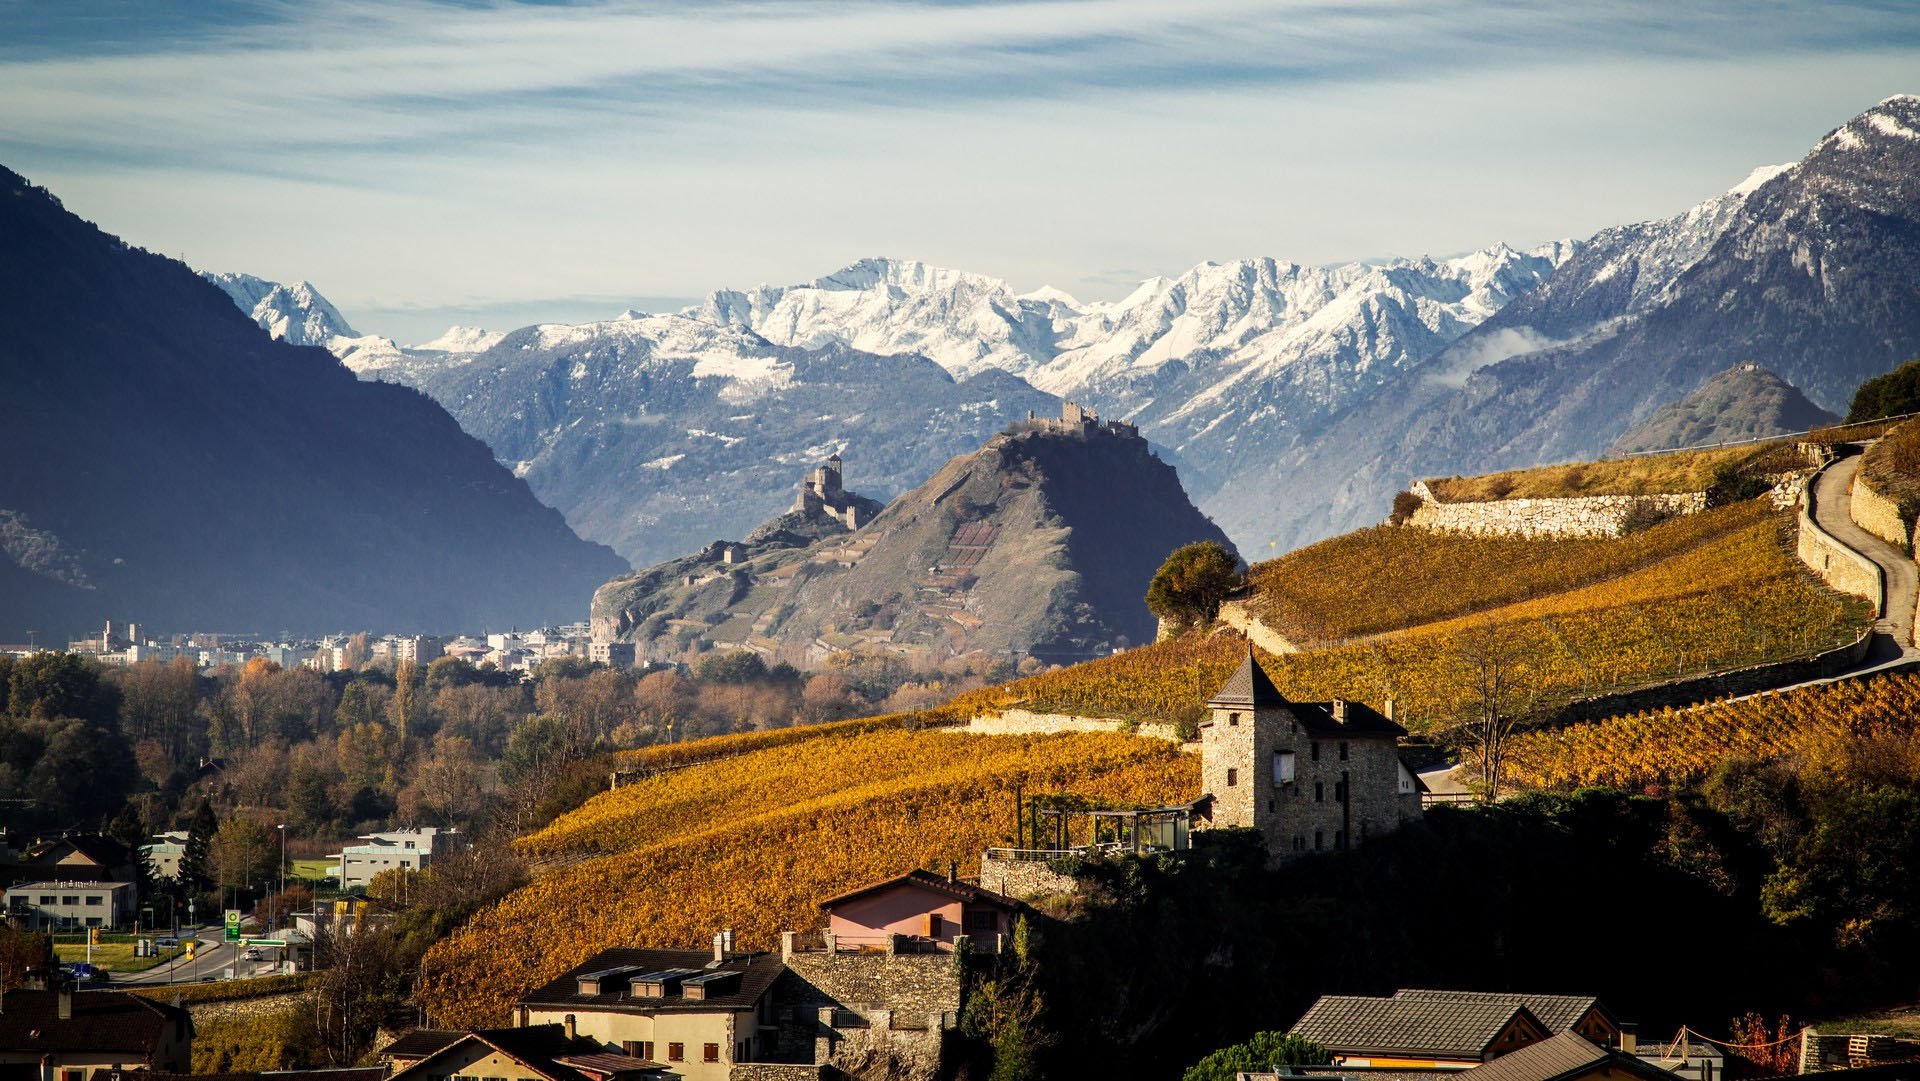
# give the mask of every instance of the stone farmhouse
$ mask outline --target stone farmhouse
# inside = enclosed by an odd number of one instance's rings
[[[554,1026],[573,1050],[565,1061],[579,1069],[581,1053],[602,1056],[610,1075],[586,1081],[625,1081],[610,1074],[651,1069],[690,1081],[794,1081],[861,1072],[882,1063],[891,1077],[914,1081],[936,1075],[946,1034],[958,1024],[962,984],[949,954],[897,933],[878,945],[837,943],[830,931],[822,943],[803,948],[796,933],[784,933],[779,955],[732,950],[730,932],[721,932],[711,955],[696,950],[605,949],[556,979],[522,997],[513,1010],[519,1028]],[[433,1070],[411,1075],[422,1081],[440,1081]]]
[[[1407,733],[1388,716],[1354,701],[1299,703],[1287,701],[1257,663],[1250,647],[1241,666],[1208,702],[1209,718],[1201,723],[1202,769],[1206,826],[1254,828],[1263,834],[1271,860],[1278,863],[1313,851],[1344,849],[1393,830],[1420,815],[1422,783],[1400,758],[1396,741]]]
[[[849,496],[843,485],[843,460],[835,453],[823,464],[805,475],[795,501],[788,513],[825,514],[842,521],[849,530],[856,530],[865,523],[860,519],[860,507]]]

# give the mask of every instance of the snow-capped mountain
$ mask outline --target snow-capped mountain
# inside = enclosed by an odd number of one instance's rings
[[[275,338],[297,345],[329,346],[335,338],[353,339],[360,337],[336,308],[307,281],[285,284],[265,280],[248,274],[207,272],[202,275],[233,298],[236,304]]]
[[[1719,372],[1744,363],[1762,364],[1830,412],[1843,413],[1856,386],[1920,354],[1920,96],[1891,97],[1827,135],[1798,164],[1762,169],[1727,192],[1669,219],[1601,231],[1543,283],[1462,337],[1430,361],[1347,411],[1321,435],[1286,451],[1245,479],[1255,486],[1289,485],[1293,498],[1261,515],[1223,505],[1221,523],[1233,537],[1269,523],[1282,549],[1380,518],[1392,493],[1416,476],[1467,473],[1592,457],[1663,404],[1688,397]]]
[[[653,315],[577,325],[545,324],[514,330],[479,353],[407,351],[411,366],[367,370],[362,377],[403,378],[441,402],[567,520],[642,566],[679,556],[717,538],[736,538],[788,507],[802,474],[836,452],[844,456],[849,486],[883,501],[922,482],[939,463],[973,448],[1029,410],[1056,415],[1060,403],[1013,376],[991,369],[959,381],[919,355],[874,355],[831,343],[812,350],[776,345],[747,330],[676,315]]]

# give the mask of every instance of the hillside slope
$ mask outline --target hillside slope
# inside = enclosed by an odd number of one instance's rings
[[[1813,404],[1795,387],[1757,364],[1741,364],[1711,376],[1700,388],[1679,401],[1667,403],[1617,438],[1605,451],[1610,456],[1784,435],[1838,423],[1840,416]]]
[[[623,565],[610,550],[583,542],[432,400],[407,388],[360,382],[325,351],[276,342],[249,321],[223,292],[177,262],[131,247],[67,213],[51,195],[0,169],[0,321],[9,331],[0,346],[0,454],[18,465],[0,479],[0,541],[0,637],[19,642],[33,629],[44,644],[114,617],[165,629],[324,631],[352,627],[431,631],[574,619],[594,586]]]
[[[826,650],[879,650],[935,659],[976,651],[1066,663],[1152,640],[1157,625],[1143,601],[1150,578],[1175,547],[1203,539],[1226,544],[1226,537],[1190,504],[1177,476],[1139,436],[1098,427],[1070,430],[1045,423],[1017,425],[972,453],[958,456],[851,535],[836,531],[811,543],[797,544],[782,531],[764,527],[749,538],[743,559],[727,564],[723,545],[610,582],[594,596],[595,632],[642,644],[643,654],[666,659],[699,639],[716,646],[749,646],[799,665],[816,663]]]
[[[1200,794],[1198,760],[1165,742],[1119,735],[1008,737],[895,730],[827,735],[667,773],[601,795],[515,845],[524,856],[573,860],[479,913],[427,954],[418,998],[438,1022],[459,1026],[501,1024],[513,999],[603,948],[621,945],[700,948],[722,927],[734,928],[745,948],[777,948],[779,931],[819,928],[819,900],[911,869],[959,863],[963,874],[975,874],[984,848],[1010,842],[1015,786],[1142,805],[1192,800]]]

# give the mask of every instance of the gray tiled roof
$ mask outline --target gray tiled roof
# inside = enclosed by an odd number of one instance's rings
[[[1544,1031],[1544,1025],[1521,1005],[1504,1003],[1414,998],[1387,998],[1323,995],[1290,1030],[1337,1053],[1472,1058],[1480,1058],[1517,1015],[1523,1015]]]
[[[1524,1006],[1553,1033],[1565,1032],[1590,1010],[1599,1007],[1602,1013],[1611,1017],[1595,996],[1560,995],[1420,989],[1402,989],[1395,992],[1395,998],[1415,998],[1502,1003]]]
[[[1599,1047],[1571,1030],[1512,1052],[1473,1070],[1473,1081],[1561,1081],[1601,1066],[1649,1081],[1677,1081],[1676,1076],[1633,1056]]]
[[[1274,685],[1255,659],[1250,645],[1242,664],[1208,702],[1208,706],[1263,708],[1288,705],[1288,701]]]
[[[721,1012],[753,1008],[785,968],[778,954],[731,954],[724,963],[713,964],[711,952],[702,951],[614,948],[603,950],[553,980],[521,997],[518,1004],[543,1007],[576,1006],[582,1009],[651,1014],[662,1012]],[[738,971],[742,981],[736,991],[706,999],[689,1000],[677,989],[670,995],[654,998],[629,997],[625,978],[596,995],[583,995],[578,992],[578,979],[582,975],[615,968],[629,969],[628,977],[676,968],[697,971]]]

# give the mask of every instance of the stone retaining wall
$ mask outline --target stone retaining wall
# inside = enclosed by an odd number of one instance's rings
[[[289,993],[242,999],[182,1003],[194,1021],[198,1023],[239,1018],[256,1018],[310,1005],[310,992],[297,991]]]
[[[1797,556],[1834,589],[1863,597],[1873,604],[1876,617],[1885,615],[1885,588],[1882,573],[1878,565],[1827,533],[1813,519],[1813,491],[1810,479],[1800,485]]]
[[[1574,701],[1554,712],[1543,724],[1551,728],[1639,712],[1693,706],[1721,698],[1756,693],[1811,680],[1837,675],[1857,667],[1871,648],[1872,631],[1864,631],[1855,642],[1810,657],[1753,666],[1678,680],[1640,689]]]
[[[1021,735],[1129,731],[1127,722],[1117,719],[1055,714],[1038,714],[1027,710],[1015,708],[1006,710],[997,716],[985,715],[972,718],[964,730],[970,733],[988,735]],[[1175,726],[1163,722],[1143,722],[1131,728],[1131,734],[1182,743]]]
[[[1301,648],[1272,629],[1251,612],[1249,600],[1239,599],[1223,602],[1219,614],[1219,621],[1226,626],[1240,632],[1261,649],[1277,654],[1299,652]]]
[[[1019,900],[1036,896],[1074,892],[1076,885],[1074,878],[1050,871],[1046,861],[997,858],[990,854],[983,856],[979,883],[984,888]]]
[[[1423,482],[1416,482],[1411,491],[1421,498],[1421,504],[1408,519],[1408,524],[1437,531],[1541,537],[1609,537],[1617,535],[1632,514],[1649,511],[1670,515],[1691,514],[1706,509],[1706,492],[1516,499],[1474,502],[1448,503],[1438,502]]]
[[[1863,473],[1855,474],[1850,499],[1850,516],[1854,523],[1870,533],[1905,551],[1910,550],[1913,539],[1913,523],[1904,518],[1897,503],[1874,489]]]
[[[787,1007],[778,1040],[783,1057],[807,1057],[830,1068],[823,1075],[838,1071],[856,1078],[886,1078],[892,1081],[930,1081],[941,1068],[944,1033],[958,1023],[962,989],[961,975],[952,954],[886,954],[823,952],[791,952],[777,994]],[[792,1074],[765,1081],[792,1081]]]
[[[729,1081],[820,1081],[824,1075],[822,1066],[814,1065],[763,1063],[734,1063],[729,1070]]]

